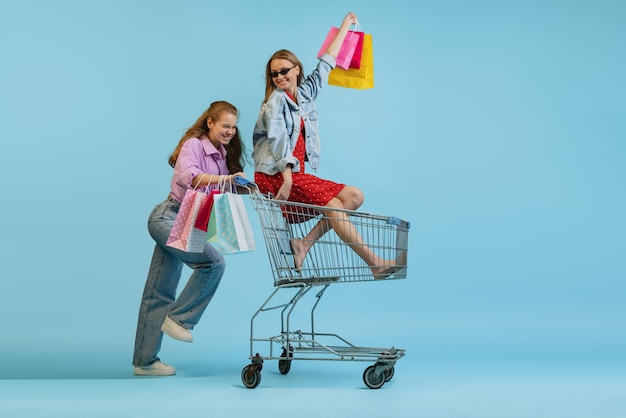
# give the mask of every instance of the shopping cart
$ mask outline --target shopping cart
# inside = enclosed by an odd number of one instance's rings
[[[248,188],[253,207],[258,214],[274,279],[274,290],[250,319],[250,363],[244,367],[241,373],[242,382],[248,388],[256,388],[260,383],[263,360],[278,360],[278,369],[281,374],[288,374],[293,360],[303,360],[370,361],[374,363],[364,370],[363,379],[368,388],[377,389],[393,378],[395,362],[405,356],[405,350],[393,347],[381,348],[356,346],[337,334],[318,332],[315,328],[315,311],[323,295],[331,284],[368,281],[402,279],[406,278],[409,222],[393,217],[379,216],[361,212],[335,209],[272,199],[261,194],[253,183],[240,176],[234,180],[237,185]],[[319,289],[310,310],[310,330],[292,329],[292,316],[298,302],[313,289]],[[400,260],[395,267],[383,275],[374,276],[371,269],[356,252],[364,243],[384,260]],[[255,335],[255,322],[261,314],[270,311],[280,312],[281,331],[278,335],[262,338]],[[316,240],[297,269],[290,240],[298,239],[305,243],[314,227],[319,229],[323,235]],[[362,238],[362,242],[350,240],[346,244],[329,226],[329,221],[351,223]],[[286,302],[273,302],[279,292],[291,295]],[[265,355],[258,354],[257,346],[264,346],[267,351]]]

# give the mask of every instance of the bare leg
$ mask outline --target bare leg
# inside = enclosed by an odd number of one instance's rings
[[[293,239],[290,241],[292,250],[294,254],[294,261],[296,270],[300,270],[303,262],[312,245],[331,229],[332,225],[324,219],[318,222],[304,238],[300,239]],[[342,190],[326,207],[334,207],[351,210],[355,210],[359,208],[364,201],[364,197],[360,189],[352,186],[345,186]]]
[[[353,249],[366,263],[371,269],[373,274],[377,275],[381,273],[390,266],[394,265],[396,261],[388,261],[383,259],[367,246],[345,212],[335,211],[326,213],[326,219],[340,239]]]
[[[383,279],[393,274],[406,266],[406,253],[401,254],[397,260],[387,260],[380,257],[372,250],[367,246],[345,212],[338,212],[331,212],[326,215],[328,221],[332,226],[336,234],[362,258],[370,268],[375,279]]]
[[[294,257],[294,261],[296,270],[300,270],[303,262],[312,245],[326,233],[331,229],[330,225],[325,219],[321,219],[314,227],[303,239],[292,239],[290,242]]]
[[[296,268],[300,269],[303,261],[312,245],[327,232],[332,228],[338,236],[360,256],[370,268],[375,278],[379,279],[387,277],[406,265],[406,253],[397,260],[387,260],[383,259],[367,246],[345,212],[337,211],[329,211],[325,216],[302,240],[292,240],[291,242]],[[355,210],[363,203],[363,196],[359,189],[347,185],[338,196],[330,201],[325,207],[330,208]]]

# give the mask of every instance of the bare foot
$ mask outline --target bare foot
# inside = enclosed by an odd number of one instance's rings
[[[405,251],[394,261],[389,261],[384,262],[383,266],[379,266],[375,268],[371,268],[373,276],[377,280],[384,279],[399,271],[403,269],[407,266],[407,255]]]
[[[299,239],[290,239],[290,243],[294,258],[295,269],[299,271],[301,270],[303,261],[306,256],[307,251],[304,242]]]
[[[391,265],[391,266],[385,267],[373,268],[371,269],[375,280],[377,280],[384,279],[390,276],[402,267]]]

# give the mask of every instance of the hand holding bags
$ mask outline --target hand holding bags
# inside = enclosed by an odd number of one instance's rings
[[[225,193],[213,195],[213,206],[210,218],[206,237],[207,242],[211,244],[223,255],[255,250],[256,249],[255,242],[251,227],[244,204],[242,196],[235,193],[225,192]]]
[[[374,87],[374,68],[372,34],[363,34],[363,44],[361,52],[361,62],[360,68],[351,68],[347,69],[335,68],[329,74],[328,84],[336,86],[357,89],[368,89]]]
[[[361,53],[359,52],[357,60],[354,60],[354,64],[353,63],[353,57],[361,41],[363,33],[354,31],[348,31],[336,59],[336,65],[344,69],[348,69],[353,65],[357,65],[355,68],[360,68],[360,59]],[[317,57],[319,58],[327,51],[328,47],[334,39],[340,28],[335,27],[331,27],[326,38],[319,51]]]
[[[209,242],[223,255],[255,250],[255,241],[242,197],[227,190],[224,183],[216,190],[212,190],[209,194],[193,189],[187,189],[166,245],[186,252],[203,252],[205,242]],[[203,216],[202,210],[208,208],[212,201],[212,205],[206,228],[203,220],[198,219]]]

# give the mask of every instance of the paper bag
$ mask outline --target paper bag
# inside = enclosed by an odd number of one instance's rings
[[[361,68],[351,68],[347,69],[335,68],[329,73],[328,85],[357,89],[368,89],[374,87],[374,64],[372,34],[364,34],[363,39],[363,45],[361,59]]]
[[[213,195],[213,207],[209,221],[206,240],[218,250],[223,255],[239,253],[240,252],[252,251],[256,249],[252,228],[246,211],[242,196],[235,193],[227,192]]]

